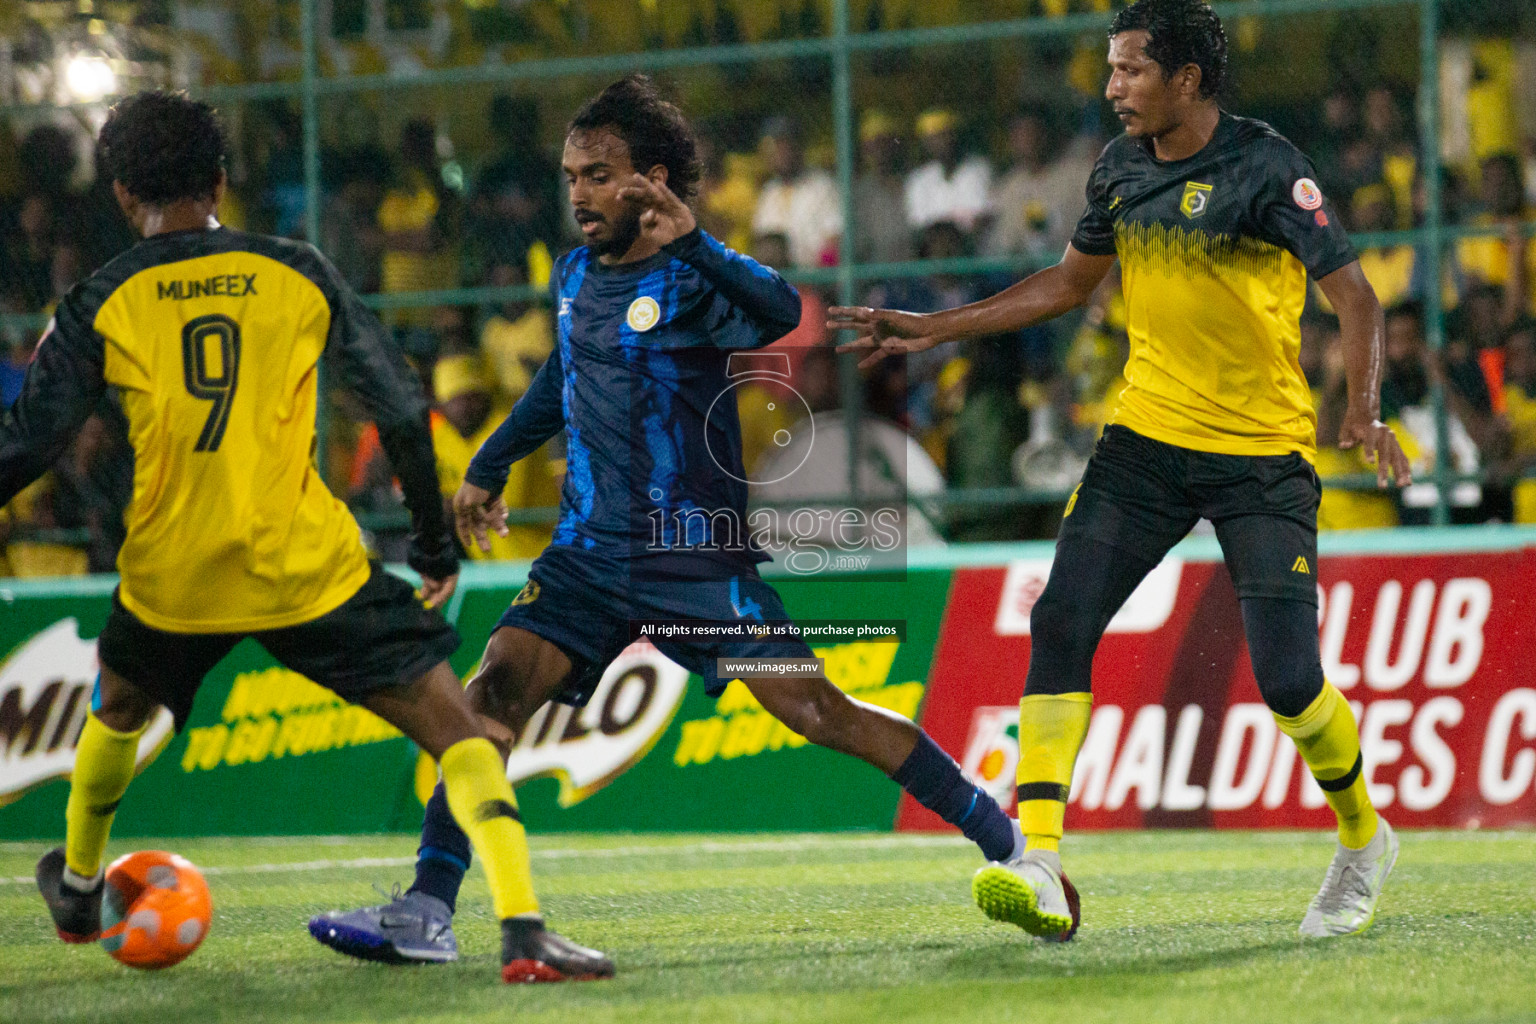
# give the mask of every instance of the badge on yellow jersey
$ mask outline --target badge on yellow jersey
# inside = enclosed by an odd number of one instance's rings
[[[1203,215],[1206,211],[1210,195],[1213,191],[1214,185],[1190,181],[1186,183],[1179,210],[1189,219],[1194,219]]]

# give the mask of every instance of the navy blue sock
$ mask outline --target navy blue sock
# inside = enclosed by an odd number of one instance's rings
[[[410,891],[418,891],[442,900],[452,913],[456,908],[456,898],[471,859],[471,845],[469,839],[454,819],[449,808],[444,784],[439,780],[426,807],[415,877]]]
[[[966,837],[977,844],[988,861],[1008,860],[1014,849],[1014,831],[1011,821],[990,795],[967,780],[958,766],[926,733],[922,733],[913,751],[892,777],[921,804],[960,830]]]

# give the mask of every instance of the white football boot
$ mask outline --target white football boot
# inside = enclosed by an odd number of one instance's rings
[[[1006,862],[991,862],[979,870],[973,878],[973,897],[978,907],[990,918],[1018,926],[1029,934],[1052,941],[1067,941],[1074,935],[1080,922],[1080,903],[1076,889],[1062,871],[1059,853],[1035,849]]]
[[[1380,893],[1399,855],[1399,843],[1394,831],[1384,818],[1380,818],[1376,834],[1364,848],[1355,851],[1339,845],[1319,891],[1312,901],[1300,926],[1300,934],[1311,937],[1330,937],[1362,933],[1372,924]]]

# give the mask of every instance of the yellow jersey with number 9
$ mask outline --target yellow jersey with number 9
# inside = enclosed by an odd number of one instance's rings
[[[150,627],[181,633],[253,632],[295,625],[319,617],[348,600],[370,576],[369,562],[356,521],[320,478],[314,463],[318,364],[329,342],[341,351],[348,379],[371,378],[373,412],[393,422],[424,417],[424,401],[398,353],[383,351],[384,333],[313,247],[218,228],[153,236],[111,263],[65,297],[39,349],[42,374],[70,382],[51,387],[83,389],[108,385],[118,391],[135,457],[133,494],[126,513],[127,538],[119,554],[122,605]]]
[[[341,605],[367,580],[369,566],[357,523],[320,479],[313,461],[317,397],[316,370],[330,327],[330,307],[316,283],[272,258],[251,252],[223,252],[156,266],[132,276],[103,303],[92,325],[105,341],[105,380],[120,391],[136,459],[133,498],[127,513],[127,539],[119,555],[123,604],[148,625],[167,630],[247,631],[294,625]]]

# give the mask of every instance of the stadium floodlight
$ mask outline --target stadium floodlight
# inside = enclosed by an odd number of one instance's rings
[[[109,58],[99,51],[77,50],[69,55],[64,61],[62,81],[68,100],[72,102],[96,102],[117,91],[117,75]]]

